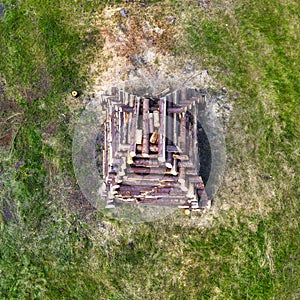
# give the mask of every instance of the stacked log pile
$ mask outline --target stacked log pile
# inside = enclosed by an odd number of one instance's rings
[[[174,206],[192,210],[196,210],[210,206],[210,202],[206,194],[202,179],[199,175],[200,166],[197,139],[197,116],[199,111],[205,109],[205,93],[192,89],[182,89],[160,98],[142,97],[135,96],[113,87],[111,95],[102,97],[107,104],[107,112],[105,128],[105,143],[103,153],[103,170],[105,181],[107,207],[113,207],[120,204],[129,203],[136,203],[148,205]]]

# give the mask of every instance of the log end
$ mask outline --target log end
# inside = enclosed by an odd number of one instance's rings
[[[130,150],[129,155],[131,158],[136,156],[136,152],[135,151],[131,151]]]
[[[165,166],[170,169],[172,168],[172,164],[170,162],[166,162]]]
[[[158,161],[161,162],[165,162],[165,158],[163,157],[158,157]]]

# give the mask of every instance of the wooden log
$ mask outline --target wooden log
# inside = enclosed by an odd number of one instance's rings
[[[133,163],[137,166],[142,166],[157,167],[161,166],[161,162],[160,164],[157,160],[146,159],[142,159],[134,158]]]
[[[187,113],[186,126],[187,133],[186,138],[186,147],[189,157],[190,160],[194,162],[194,155],[195,145],[195,141],[193,138],[193,129],[192,122],[193,122],[192,118],[193,116],[189,113],[188,115]]]
[[[166,151],[168,152],[172,152],[174,154],[179,152],[179,150],[177,146],[173,145],[167,145]]]
[[[150,145],[149,148],[150,151],[153,152],[158,152],[158,145]],[[137,143],[137,149],[136,147],[137,151],[138,151],[142,152],[143,148],[142,145],[138,145]],[[148,153],[147,155],[144,155],[144,157],[148,157]]]
[[[144,179],[135,179],[134,182],[134,184],[132,180],[124,179],[123,178],[122,186],[123,184],[125,185],[129,185],[136,186],[138,188],[143,185],[147,186],[151,186],[153,189],[158,183],[159,185],[159,181],[148,181]]]
[[[186,175],[185,171],[185,167],[182,167],[182,165],[179,169],[179,175],[178,182],[183,184],[187,181],[185,179]]]
[[[155,152],[154,154],[150,153],[147,157],[147,158],[156,159],[157,159],[157,155]],[[137,153],[135,157],[140,158],[145,158],[141,153]]]
[[[116,87],[112,87],[111,89],[111,93],[112,95],[116,95],[117,93],[117,88]]]
[[[178,114],[173,112],[173,141],[174,145],[177,145],[178,141],[178,130],[179,126],[178,119]],[[175,91],[174,93],[173,100],[173,104],[172,108],[177,106],[179,99],[179,91]]]
[[[121,105],[118,105],[118,110],[122,112],[125,112],[130,113],[128,112],[133,112],[134,108],[128,105],[123,104],[119,104]]]
[[[114,128],[113,130],[112,113],[112,104],[111,106],[109,101],[108,112],[108,148],[108,173],[112,165],[113,157],[113,134]]]
[[[147,166],[148,167],[144,166],[144,167],[139,166],[135,166],[133,163],[130,168],[127,171],[127,176],[131,176],[128,174],[149,174],[151,172],[151,168]]]
[[[193,110],[193,132],[192,136],[194,143],[194,147],[193,160],[197,169],[201,168],[200,167],[199,164],[199,160],[198,143],[197,125],[198,112],[197,107],[197,105],[194,105]]]
[[[167,95],[166,101],[167,99],[167,125],[166,123],[167,129],[167,149],[168,147],[173,145],[173,113],[168,112],[168,108],[172,108],[173,104],[173,98],[172,94],[168,96]],[[170,169],[172,168],[172,164],[173,158],[171,151],[170,153],[166,148],[167,154],[166,167]]]
[[[142,148],[142,153],[145,157],[146,156],[149,154],[149,99],[145,98],[143,100],[143,123]]]
[[[117,127],[118,127],[118,120],[117,115],[118,115],[117,111],[113,109],[113,111],[111,115],[111,126],[112,142],[112,147],[111,152],[112,150],[112,156],[114,157],[118,150],[119,136],[119,131]]]
[[[184,106],[174,106],[168,109],[168,113],[174,113],[178,114],[179,113],[186,112],[187,110],[188,109]]]
[[[182,90],[181,88],[181,95],[180,104],[186,102],[187,98],[187,88],[183,88]]]
[[[123,90],[119,90],[119,100],[122,104],[124,101],[124,91]]]
[[[127,164],[129,164],[129,165],[133,163],[133,157],[132,157],[129,155],[128,154],[127,160]]]
[[[170,153],[171,155],[178,152],[179,150],[176,146],[172,145],[170,145],[166,147],[167,154],[169,154]],[[157,144],[153,144],[151,143],[149,147],[149,150],[152,152],[158,152],[158,146]],[[137,145],[137,149],[138,151],[142,151],[142,147],[139,145]],[[188,156],[178,156],[181,157],[184,159],[188,159]],[[127,150],[127,145],[124,145],[124,152],[126,148]]]
[[[177,161],[177,159],[175,158],[173,158],[173,164],[170,172],[171,172],[172,175],[176,176],[178,174],[177,169],[177,164],[178,166]]]
[[[124,93],[124,99],[123,103],[126,105],[129,105],[129,100],[130,94],[126,93]]]
[[[122,143],[119,148],[119,151],[122,152],[126,152],[130,150],[130,145]]]
[[[156,112],[154,111],[159,111],[159,105],[157,104],[153,105],[150,105],[149,107],[149,111],[152,113]]]
[[[197,190],[198,197],[199,201],[199,208],[209,208],[211,204],[211,202],[208,197],[206,192],[204,188],[203,190]]]
[[[122,184],[119,189],[119,192],[132,191],[139,191],[137,192],[146,191],[151,191],[152,189],[152,188],[148,186],[150,185],[140,185],[138,186],[134,185],[130,185]]]
[[[124,128],[125,130],[124,121],[124,113],[120,111],[118,113],[118,123],[119,139],[119,150],[120,148],[120,144],[121,146],[124,142],[125,133]]]
[[[137,129],[136,132],[136,145],[142,145],[143,132],[142,129]]]
[[[185,192],[189,191],[188,190],[188,189],[185,184],[186,183],[181,183],[180,189]]]
[[[186,153],[186,121],[186,113],[182,113],[182,116],[180,120],[180,127],[179,144],[180,148],[183,153]]]
[[[181,162],[184,161],[189,161],[189,159],[188,155],[180,154],[181,155],[173,154],[173,158],[175,158],[181,161]]]
[[[129,112],[128,115],[127,133],[127,144],[130,144],[130,146],[133,138],[132,129],[132,128],[133,112]]]
[[[196,197],[195,192],[194,184],[190,182],[189,181],[187,195],[185,196],[190,197]]]
[[[136,97],[134,95],[130,95],[129,100],[129,105],[130,107],[134,107],[135,99]]]
[[[158,160],[162,162],[165,162],[166,144],[166,102],[167,102],[165,97],[159,100],[159,109],[160,109],[159,113],[160,125],[159,130],[158,149]]]
[[[149,133],[153,133],[154,131],[154,120],[153,113],[149,113]]]
[[[202,182],[202,178],[200,176],[196,175],[187,175],[186,178],[189,183],[194,183],[192,184],[200,183]]]
[[[154,144],[158,143],[158,136],[159,138],[158,132],[154,131],[151,136],[150,139],[150,143]]]
[[[145,180],[145,182],[148,181],[155,181],[162,182],[166,181],[177,182],[178,180],[176,176],[161,174],[153,174],[151,173],[146,175],[133,173],[129,175],[125,177],[124,176],[124,180],[133,182],[136,180]]]
[[[154,123],[154,127],[158,129],[160,127],[160,123],[159,112],[160,111],[157,110],[153,111],[153,117]]]
[[[132,134],[132,139],[130,145],[130,154],[129,152],[130,157],[134,157],[136,154],[136,143],[137,135],[136,137],[138,125],[139,112],[140,104],[140,100],[137,96],[135,99],[134,112],[133,110],[132,126],[131,130]]]
[[[202,182],[195,183],[195,188],[201,190],[203,190],[205,188],[205,184],[204,186],[203,180]]]
[[[104,127],[105,133],[104,145],[103,156],[103,177],[106,177],[108,173],[108,124],[109,126],[108,122],[105,122],[105,129]]]
[[[170,169],[172,168],[172,163],[173,157],[172,152],[167,152],[167,157],[166,161],[165,166]]]

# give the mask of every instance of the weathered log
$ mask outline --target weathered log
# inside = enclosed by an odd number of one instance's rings
[[[129,105],[129,100],[130,94],[126,93],[124,93],[124,99],[123,103],[126,105]]]
[[[124,122],[124,113],[120,111],[118,113],[118,123],[119,139],[119,150],[120,148],[120,144],[121,146],[124,142],[124,138],[125,134],[124,129],[125,129]]]
[[[111,93],[112,95],[116,95],[117,93],[117,88],[116,87],[112,87],[111,89]]]
[[[194,151],[193,156],[192,158],[197,169],[200,168],[199,163],[198,145],[198,139],[197,128],[197,124],[198,112],[197,105],[195,105],[193,109],[193,136],[192,136],[194,143],[194,148],[193,146]]]
[[[153,111],[153,115],[154,125],[155,128],[159,128],[160,127],[160,123],[159,112],[160,111],[157,110]]]
[[[167,112],[167,120],[166,124],[167,128],[167,148],[166,146],[167,156],[166,167],[168,168],[172,168],[172,159],[173,161],[172,153],[167,150],[168,146],[172,146],[173,144],[173,113]],[[168,108],[172,108],[173,104],[173,98],[172,94],[166,97],[167,102],[166,106],[168,111]]]
[[[143,127],[142,146],[142,153],[145,157],[146,156],[149,154],[149,99],[145,98],[143,100]]]
[[[183,88],[182,90],[181,88],[181,95],[180,104],[186,102],[187,98],[187,88]]]
[[[149,148],[150,151],[153,152],[158,152],[158,145],[150,145]],[[138,151],[142,152],[142,147],[143,149],[142,145],[137,145],[137,149],[136,147],[137,151]],[[144,157],[148,157],[148,155],[144,155]]]
[[[133,112],[129,112],[127,116],[128,116],[127,132],[127,144],[130,144],[131,145],[132,140],[133,136],[132,131],[132,126]]]
[[[166,98],[161,98],[159,102],[159,106],[160,112],[159,110],[160,124],[159,130],[158,149],[158,160],[162,162],[165,162],[166,142]]]
[[[136,97],[134,95],[130,95],[129,100],[129,106],[132,107],[134,106],[135,100]]]
[[[194,184],[190,182],[189,182],[188,186],[188,190],[186,196],[189,197],[196,197],[195,192]]]
[[[124,91],[123,90],[119,90],[119,100],[122,104],[124,101]]]
[[[135,103],[134,107],[132,123],[132,138],[131,143],[129,156],[134,157],[136,154],[136,142],[137,136],[136,136],[138,124],[139,111],[140,105],[140,100],[137,96],[135,99]]]
[[[118,110],[122,112],[127,112],[125,113],[133,112],[134,108],[128,105],[123,104],[119,104],[118,106]]]
[[[173,158],[175,158],[181,161],[189,161],[189,159],[188,155],[180,154],[181,155],[173,154]]]
[[[177,169],[177,164],[178,166],[177,162],[178,162],[176,158],[173,158],[173,164],[170,172],[171,172],[172,175],[177,175],[178,174]]]
[[[179,144],[180,148],[183,153],[186,153],[186,113],[182,113],[182,116],[180,120],[180,127]]]
[[[136,132],[136,145],[142,145],[143,132],[142,129],[137,129]]]
[[[126,152],[130,150],[130,145],[126,144],[121,144],[119,148],[119,151],[122,152]]]
[[[153,133],[154,131],[154,122],[153,113],[149,113],[149,133]]]
[[[179,175],[178,182],[183,184],[184,183],[186,182],[185,178],[186,176],[185,171],[185,167],[182,167],[182,165],[179,169]]]
[[[185,192],[189,191],[188,190],[188,189],[185,184],[185,182],[183,183],[181,183],[180,189]]]
[[[133,181],[133,183],[136,179],[138,180],[153,181],[167,181],[176,182],[178,181],[177,177],[171,175],[159,174],[155,174],[151,173],[146,175],[133,173],[129,175],[131,176],[127,176],[123,178],[128,181]]]
[[[161,166],[161,162],[160,164],[157,160],[145,159],[141,159],[135,158],[134,157],[133,162],[136,166],[142,166],[157,167]]]
[[[159,138],[158,132],[154,131],[151,136],[150,139],[150,143],[155,144],[158,142],[158,136]]]
[[[179,113],[186,112],[187,108],[184,106],[174,106],[168,109],[168,113],[174,113],[178,114]]]

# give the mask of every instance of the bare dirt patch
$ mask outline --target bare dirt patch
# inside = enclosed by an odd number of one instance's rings
[[[98,53],[96,61],[91,67],[91,73],[95,83],[93,89],[96,93],[108,90],[113,85],[123,88],[129,92],[140,95],[148,94],[154,96],[172,91],[180,88],[184,86],[206,88],[212,85],[210,77],[207,70],[202,70],[197,68],[196,64],[188,59],[174,53],[174,49],[180,39],[181,32],[178,17],[174,12],[173,16],[167,6],[163,8],[158,5],[153,5],[146,7],[142,7],[135,3],[128,4],[124,7],[114,7],[105,9],[101,17],[98,22],[104,43],[103,49]]]

